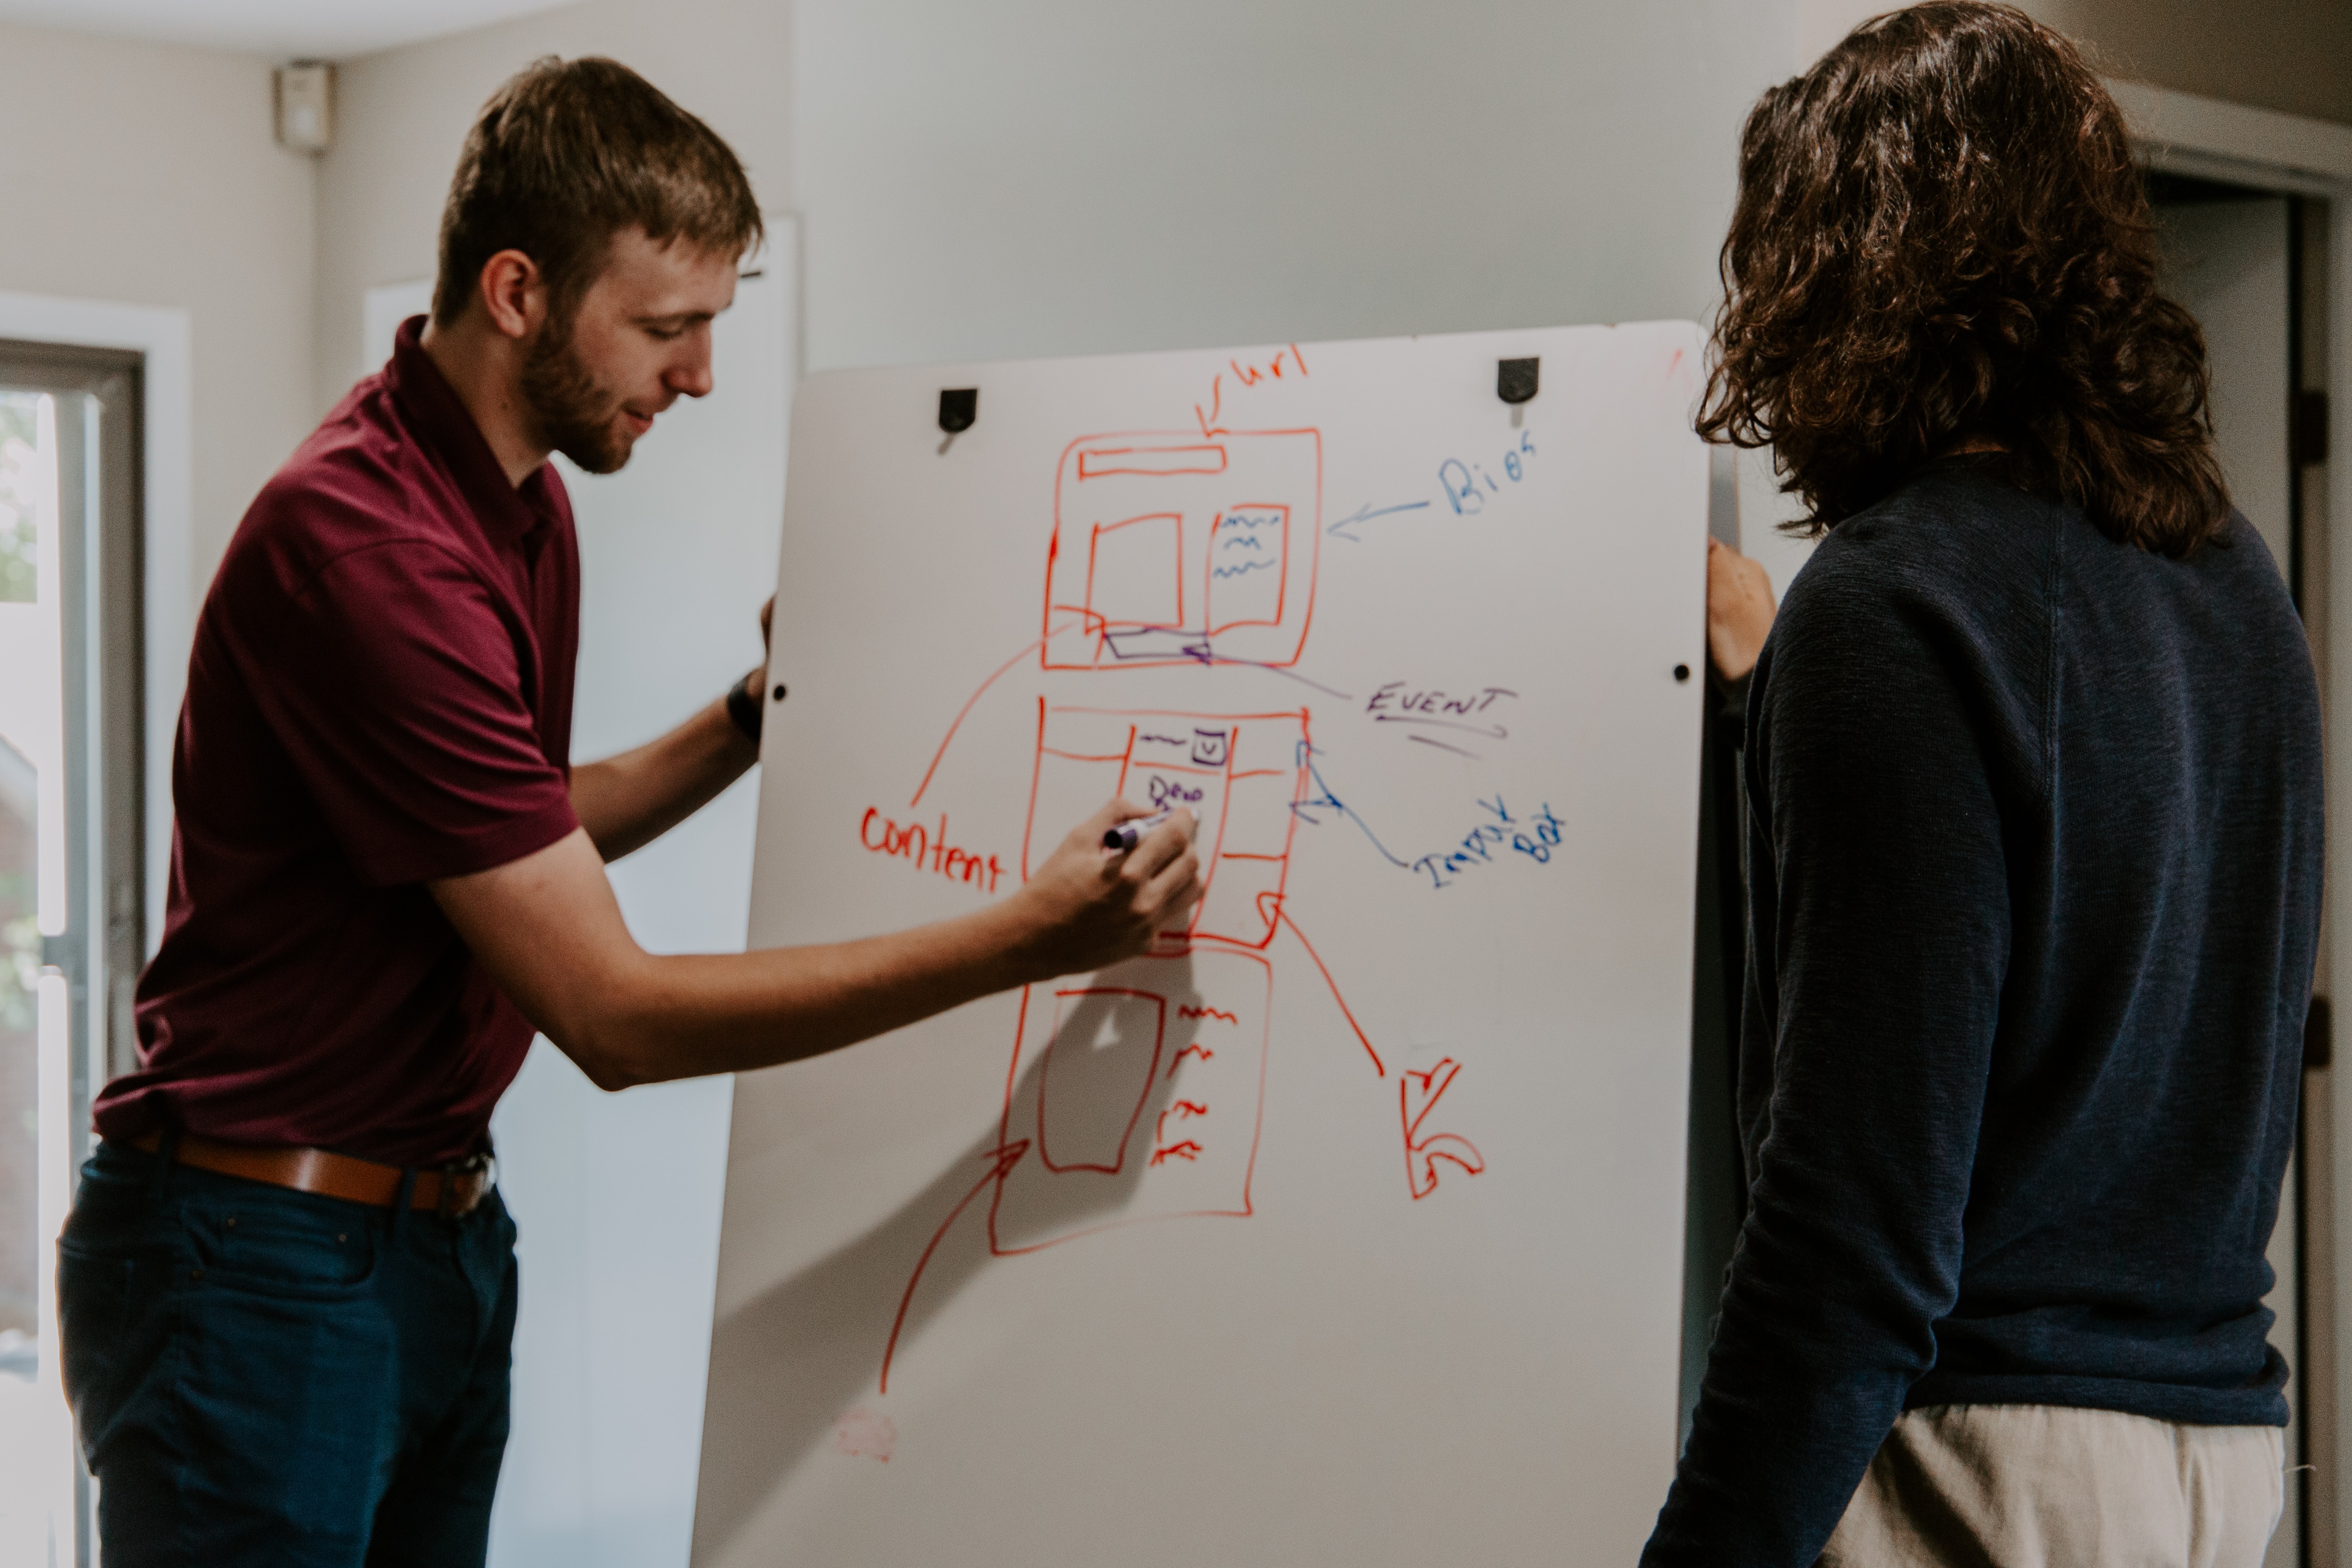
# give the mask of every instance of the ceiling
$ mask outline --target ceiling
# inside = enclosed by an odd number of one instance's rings
[[[0,20],[68,30],[222,48],[282,59],[338,59],[467,29],[560,5],[564,0],[0,0]]]

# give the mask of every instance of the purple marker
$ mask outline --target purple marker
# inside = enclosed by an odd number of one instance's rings
[[[1129,819],[1108,830],[1104,834],[1103,846],[1106,850],[1124,853],[1133,851],[1144,835],[1171,818],[1175,808],[1171,807],[1146,817]]]

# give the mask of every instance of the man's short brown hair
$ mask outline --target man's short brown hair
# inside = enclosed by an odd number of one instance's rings
[[[765,232],[751,185],[739,160],[720,138],[627,67],[601,57],[564,61],[549,56],[512,77],[486,102],[463,147],[442,220],[433,319],[446,327],[463,315],[488,258],[509,248],[530,257],[549,289],[554,315],[562,321],[598,274],[614,236],[635,226],[657,245],[680,240],[712,253],[740,255],[759,243]]]

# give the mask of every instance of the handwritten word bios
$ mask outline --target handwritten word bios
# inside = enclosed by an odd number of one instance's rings
[[[1493,819],[1478,822],[1460,841],[1456,849],[1421,856],[1412,868],[1431,877],[1433,888],[1447,888],[1465,872],[1496,863],[1496,851],[1521,854],[1536,864],[1549,864],[1563,837],[1564,825],[1546,804],[1525,821],[1511,815],[1499,794],[1493,800],[1480,799],[1476,805]]]
[[[1438,477],[1450,506],[1458,517],[1481,514],[1490,496],[1505,494],[1506,482],[1498,482],[1482,464],[1450,458],[1440,466]],[[1529,459],[1538,453],[1530,432],[1522,431],[1518,442],[1505,452],[1497,467],[1508,486],[1517,486],[1526,478]]]
[[[942,812],[935,831],[919,823],[902,826],[870,806],[860,822],[860,843],[869,852],[905,860],[917,868],[993,894],[1004,869],[994,854],[986,857],[949,844],[947,816]]]

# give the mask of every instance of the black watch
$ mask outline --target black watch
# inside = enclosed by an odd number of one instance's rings
[[[725,699],[726,710],[734,726],[748,739],[756,744],[761,738],[764,707],[752,687],[753,680],[764,679],[764,668],[755,668],[731,686]]]

